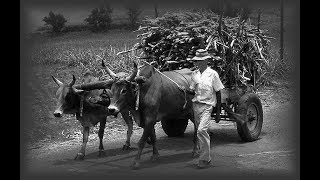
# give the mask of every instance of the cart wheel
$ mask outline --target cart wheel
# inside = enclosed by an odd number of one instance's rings
[[[188,124],[188,119],[168,119],[164,120],[161,120],[162,127],[164,131],[169,137],[173,137],[182,136],[184,133]]]
[[[239,123],[237,123],[237,130],[239,135],[243,141],[247,141],[248,142],[257,140],[261,132],[263,121],[263,113],[261,101],[257,95],[253,93],[247,93],[242,96],[239,100],[237,109],[237,113],[244,115],[245,115],[245,119],[247,122],[243,124]]]

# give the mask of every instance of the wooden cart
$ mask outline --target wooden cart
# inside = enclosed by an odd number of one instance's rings
[[[261,102],[257,94],[253,90],[255,87],[255,77],[253,77],[252,88],[237,88],[237,86],[229,88],[230,87],[224,88],[221,92],[221,97],[222,107],[220,117],[221,115],[221,121],[229,121],[236,122],[237,126],[237,130],[239,135],[243,141],[253,141],[258,139],[261,132],[263,121],[263,111]],[[162,122],[162,127],[168,136],[178,136],[184,133],[188,123],[188,120],[178,121]],[[212,120],[216,120],[214,118],[216,112],[212,112]]]

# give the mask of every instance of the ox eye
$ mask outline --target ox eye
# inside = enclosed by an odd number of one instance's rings
[[[126,94],[127,90],[125,89],[124,88],[121,92],[122,94]]]

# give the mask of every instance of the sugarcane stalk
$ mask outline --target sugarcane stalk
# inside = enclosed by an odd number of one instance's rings
[[[122,51],[117,53],[116,55],[118,56],[118,55],[126,53],[131,52],[138,49],[134,48],[133,48],[131,49]]]
[[[264,56],[263,57],[261,50],[262,52],[262,47],[260,48],[258,44],[257,40],[255,40],[256,45],[259,53],[262,59],[265,59]]]

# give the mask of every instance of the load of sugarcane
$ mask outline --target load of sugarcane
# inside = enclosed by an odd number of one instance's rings
[[[134,49],[141,49],[144,54],[150,57],[148,61],[154,61],[158,64],[158,68],[162,71],[179,69],[184,68],[193,68],[193,62],[188,60],[195,56],[196,50],[200,48],[205,49],[214,57],[208,64],[218,72],[223,83],[228,87],[245,87],[252,86],[261,74],[266,59],[269,58],[269,45],[271,37],[266,36],[264,31],[252,25],[247,21],[241,19],[241,16],[235,18],[223,17],[222,14],[218,15],[211,12],[179,12],[177,13],[166,13],[163,17],[153,18],[148,18],[144,20],[144,25],[139,27],[137,38],[141,41],[134,46]]]

